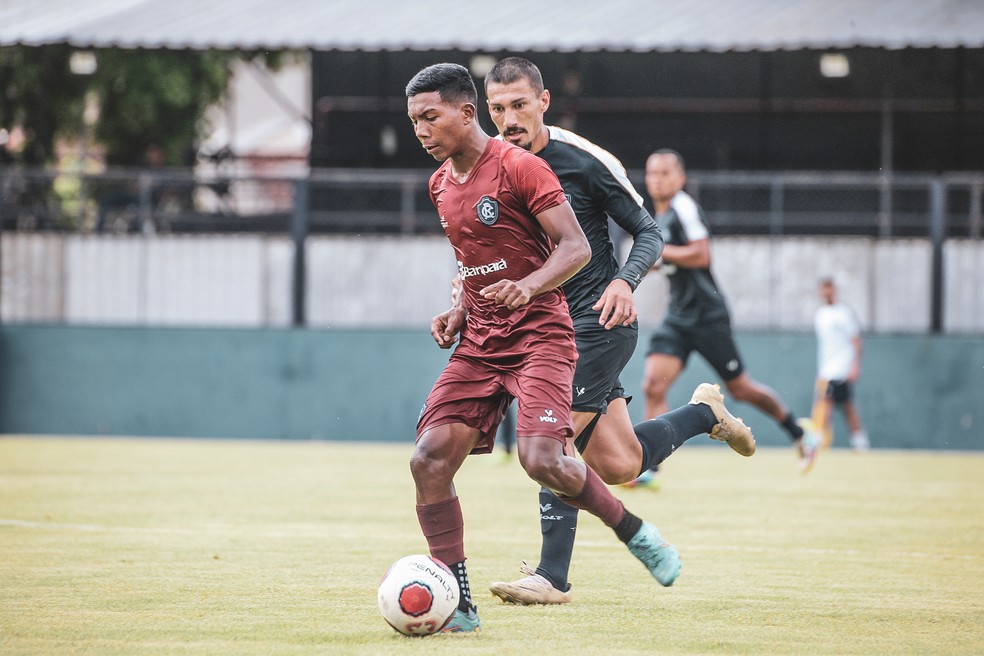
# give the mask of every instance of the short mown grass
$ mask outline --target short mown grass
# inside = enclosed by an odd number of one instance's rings
[[[791,450],[765,448],[748,460],[700,437],[674,455],[664,466],[662,491],[614,489],[633,512],[654,522],[680,550],[685,567],[673,588],[660,588],[600,521],[583,512],[572,571],[574,603],[557,608],[502,605],[486,591],[490,580],[518,578],[521,559],[536,563],[539,552],[537,489],[514,460],[503,464],[496,455],[470,458],[457,479],[465,518],[469,571],[484,628],[480,635],[408,639],[394,633],[377,614],[374,588],[388,565],[402,555],[427,551],[416,522],[412,481],[407,467],[410,444],[0,437],[0,654],[19,654],[515,654],[545,656],[556,654],[972,654],[984,652],[984,456],[980,454],[881,451],[859,454],[838,450],[826,451],[808,476],[799,475]]]

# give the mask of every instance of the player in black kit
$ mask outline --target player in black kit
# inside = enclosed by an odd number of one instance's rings
[[[637,311],[632,293],[660,256],[664,246],[660,230],[626,176],[624,168],[612,154],[572,132],[543,124],[551,97],[536,66],[524,58],[510,57],[498,62],[484,79],[489,109],[501,138],[543,158],[557,175],[592,249],[592,258],[586,266],[562,286],[572,315],[578,352],[572,399],[575,445],[585,461],[608,484],[626,483],[667,457],[688,438],[707,433],[748,457],[756,447],[750,430],[727,411],[717,385],[700,384],[689,404],[633,427],[627,408],[628,398],[618,378],[633,352],[638,338]],[[526,604],[569,603],[571,596],[567,579],[578,512],[544,487],[540,493],[542,544],[540,563],[535,570],[523,564],[524,578],[511,582],[494,582],[490,590],[505,601]],[[609,217],[634,238],[624,265],[619,265],[609,230]]]
[[[686,179],[683,158],[675,150],[663,149],[653,153],[646,161],[646,188],[653,201],[655,213],[667,242],[658,269],[668,276],[670,284],[670,302],[662,322],[651,337],[643,383],[646,400],[646,417],[654,417],[666,411],[666,393],[683,370],[691,353],[696,351],[716,370],[733,399],[751,404],[774,419],[788,434],[801,458],[803,472],[808,471],[816,455],[817,445],[813,436],[804,436],[804,431],[776,391],[752,378],[747,371],[738,351],[732,331],[729,310],[711,272],[710,232],[700,207],[683,189]]]

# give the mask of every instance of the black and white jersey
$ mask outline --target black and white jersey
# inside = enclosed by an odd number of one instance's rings
[[[592,250],[591,260],[584,268],[562,286],[574,320],[599,313],[591,309],[614,278],[624,279],[635,290],[662,252],[664,241],[657,224],[643,206],[643,200],[628,179],[624,167],[614,155],[574,133],[548,125],[550,139],[546,147],[536,154],[545,160],[558,177]],[[624,266],[619,267],[609,229],[609,217],[634,238]]]
[[[729,314],[725,300],[718,288],[709,268],[687,268],[665,263],[661,270],[668,275],[670,286],[670,299],[664,321],[680,326],[693,327],[706,321],[727,318]],[[656,217],[667,244],[686,246],[689,242],[710,238],[710,231],[701,208],[691,196],[680,190],[671,200],[669,210]]]

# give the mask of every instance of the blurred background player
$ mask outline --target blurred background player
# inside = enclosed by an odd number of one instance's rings
[[[457,304],[432,319],[431,335],[442,349],[458,345],[428,395],[417,424],[417,441],[409,463],[415,485],[417,517],[431,555],[447,564],[458,580],[461,596],[458,608],[444,632],[478,632],[480,625],[465,566],[464,522],[453,479],[469,453],[490,453],[505,408],[518,398],[517,449],[520,463],[532,480],[561,494],[567,504],[585,509],[601,519],[662,586],[672,585],[681,567],[677,550],[663,540],[656,527],[627,511],[593,470],[564,451],[573,429],[569,402],[577,354],[570,312],[559,286],[590,261],[591,249],[557,177],[545,162],[526,151],[487,136],[477,117],[477,91],[468,68],[444,62],[420,70],[406,86],[407,109],[417,140],[441,164],[429,179],[428,192],[458,262],[461,285]]]
[[[833,442],[832,413],[835,406],[842,410],[850,432],[850,445],[857,451],[869,449],[869,440],[853,400],[853,388],[859,378],[862,343],[860,324],[854,311],[847,305],[837,299],[837,288],[833,278],[827,277],[820,280],[818,290],[822,303],[816,311],[814,321],[817,344],[818,371],[816,385],[817,394],[812,415],[813,428],[819,432],[824,446],[828,446]]]
[[[752,404],[773,419],[787,432],[801,459],[801,467],[805,471],[812,465],[817,449],[812,439],[804,439],[804,430],[774,390],[752,379],[745,369],[732,334],[729,309],[711,273],[710,233],[701,208],[692,197],[683,190],[686,180],[684,161],[678,152],[662,148],[653,153],[646,161],[645,185],[654,205],[655,217],[667,242],[660,259],[654,268],[667,274],[670,287],[670,300],[663,321],[651,336],[642,385],[646,398],[645,417],[655,417],[667,411],[666,394],[684,368],[691,353],[696,351],[714,368],[735,400]],[[651,470],[640,476],[636,483],[643,483],[654,474]]]
[[[750,431],[726,411],[718,386],[700,385],[689,404],[634,427],[627,409],[627,396],[618,377],[635,350],[638,337],[637,314],[633,292],[660,254],[664,242],[659,229],[625,174],[624,167],[612,154],[572,132],[543,124],[551,100],[538,68],[525,58],[511,57],[499,61],[484,78],[489,111],[502,139],[542,157],[557,175],[591,247],[592,257],[587,265],[562,285],[573,322],[578,353],[571,397],[575,445],[585,461],[608,484],[626,483],[672,454],[687,438],[707,433],[730,444],[735,451],[750,457],[756,448]],[[535,570],[524,564],[520,570],[527,575],[513,582],[494,582],[489,588],[502,599],[514,603],[567,603],[570,599],[568,576],[575,535],[577,510],[544,486],[539,495],[542,541],[540,564]],[[619,266],[609,228],[609,217],[631,235],[633,242],[623,266]]]

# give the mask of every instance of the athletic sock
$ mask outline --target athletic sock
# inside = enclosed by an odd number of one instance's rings
[[[565,503],[555,494],[546,488],[540,488],[539,501],[542,542],[540,560],[536,572],[550,581],[557,590],[565,591],[569,589],[568,577],[575,537],[578,509]]]
[[[461,593],[459,600],[459,609],[466,612],[474,608],[470,593],[463,546],[463,519],[459,499],[455,497],[447,500],[430,504],[417,504],[416,509],[419,523],[429,548],[431,556],[448,565],[457,579]]]
[[[614,528],[621,520],[625,512],[623,504],[615,497],[602,480],[591,468],[586,466],[586,481],[580,493],[574,497],[560,497],[562,501],[576,508],[584,509],[598,517],[608,526]]]
[[[428,504],[417,504],[416,509],[420,526],[429,548],[431,555],[446,564],[461,562],[465,560],[463,545],[463,518],[458,497],[454,497],[444,501]]]
[[[688,404],[657,417],[634,426],[634,430],[642,448],[643,454],[640,473],[656,467],[674,452],[683,442],[692,437],[710,432],[717,423],[717,419],[708,405],[700,402],[700,404]]]
[[[626,510],[624,516],[617,526],[613,527],[618,538],[624,543],[628,543],[638,532],[642,525],[642,520],[638,517]]]
[[[473,601],[470,594],[470,586],[466,566],[464,561],[460,561],[449,565],[457,580],[460,592],[458,609],[465,613],[478,610]]]
[[[795,442],[803,437],[804,431],[802,427],[798,424],[794,414],[790,411],[785,418],[780,423],[785,430],[789,433],[791,440]]]

